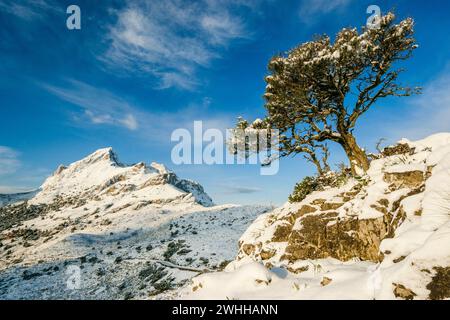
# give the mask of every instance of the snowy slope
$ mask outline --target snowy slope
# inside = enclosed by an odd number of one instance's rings
[[[107,226],[94,226],[71,232],[62,232],[52,235],[52,239],[42,237],[32,242],[32,247],[22,249],[20,243],[14,249],[14,258],[24,260],[11,263],[0,272],[0,299],[158,299],[172,296],[171,290],[183,285],[191,278],[206,271],[222,269],[236,255],[238,248],[236,244],[239,236],[256,216],[267,211],[266,207],[224,205],[215,207],[179,208],[148,208],[140,213],[122,212],[116,219],[124,221],[122,226],[119,221]],[[79,269],[80,286],[74,290],[67,286],[70,276]],[[45,231],[50,229],[51,221],[47,221]],[[83,225],[86,220],[81,220],[78,225]],[[27,224],[31,225],[36,222],[31,220]],[[21,242],[21,238],[17,237],[16,241]],[[58,223],[56,229],[62,224]]]
[[[205,271],[222,269],[238,252],[237,241],[240,235],[257,216],[268,211],[266,206],[244,206],[228,205],[214,206],[210,198],[198,183],[181,179],[162,165],[153,163],[149,167],[143,163],[129,166],[120,163],[112,150],[108,148],[99,150],[85,158],[66,167],[60,166],[53,175],[45,181],[40,190],[31,200],[0,208],[0,299],[82,299],[127,299],[131,298],[150,299],[163,297],[196,275]],[[71,285],[74,274],[79,275],[78,286]]]
[[[332,188],[311,194],[300,203],[287,204],[256,219],[239,240],[240,250],[235,260],[222,272],[201,275],[193,279],[192,283],[179,292],[178,297],[193,299],[425,299],[450,299],[450,133],[441,133],[416,142],[401,140],[399,146],[407,151],[380,157],[372,162],[366,177],[359,180],[350,180],[340,188]]]

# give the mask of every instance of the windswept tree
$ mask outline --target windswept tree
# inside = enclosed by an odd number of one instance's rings
[[[333,42],[325,35],[294,48],[285,55],[272,58],[268,66],[269,74],[266,78],[267,85],[265,94],[267,114],[263,121],[266,127],[280,130],[280,155],[284,156],[300,153],[317,156],[316,151],[321,149],[326,141],[332,141],[341,145],[349,160],[353,174],[361,174],[369,169],[369,161],[365,152],[357,143],[353,132],[359,118],[381,99],[391,96],[410,96],[421,89],[402,86],[398,81],[399,74],[404,70],[397,67],[398,63],[411,57],[413,50],[418,47],[414,38],[413,21],[410,17],[397,24],[394,23],[395,17],[393,12],[379,18],[379,28],[363,28],[360,34],[356,28],[352,29],[346,28],[340,31]]]

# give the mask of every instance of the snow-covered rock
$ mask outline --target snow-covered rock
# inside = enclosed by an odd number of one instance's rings
[[[258,217],[239,240],[239,253],[234,261],[221,273],[204,275],[193,280],[193,284],[185,288],[179,295],[184,298],[233,299],[263,298],[278,299],[433,299],[450,298],[450,133],[440,133],[416,142],[403,139],[398,147],[390,147],[386,153],[373,160],[366,176],[361,180],[351,180],[339,188],[332,188],[312,193],[299,203],[287,203],[282,207]],[[249,275],[247,280],[252,283],[244,285],[245,270],[253,268],[258,263],[258,273],[265,274],[263,268],[279,274],[272,281],[258,282]]]

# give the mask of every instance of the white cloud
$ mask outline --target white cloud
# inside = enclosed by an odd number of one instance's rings
[[[220,186],[224,193],[229,194],[249,194],[258,193],[262,191],[262,189],[257,187],[238,186],[234,185],[223,185],[221,186]]]
[[[25,192],[35,190],[37,186],[43,182],[43,180],[52,172],[46,169],[37,167],[29,167],[18,158],[22,155],[19,152],[10,147],[4,146],[0,146],[0,194],[5,194]]]
[[[21,163],[18,158],[19,155],[17,151],[16,151],[11,148],[4,146],[0,146],[0,175],[3,175],[15,173],[19,167],[20,167]]]
[[[321,0],[307,1],[303,0],[300,9],[300,17],[302,21],[306,23],[310,23],[314,22],[316,18],[324,14],[328,14],[346,8],[347,6],[352,0]]]
[[[450,67],[448,67],[446,71],[438,77],[430,82],[424,86],[422,95],[418,96],[415,102],[418,106],[424,107],[433,108],[435,113],[439,113],[443,112],[447,115],[450,110],[450,90],[449,92],[450,84]]]
[[[400,135],[412,139],[418,139],[437,132],[450,132],[450,74],[449,76],[450,67],[447,67],[445,71],[441,75],[424,86],[422,95],[416,97],[411,103],[412,110],[410,114],[403,117],[404,123],[401,127],[397,129]]]
[[[130,114],[129,113],[126,117],[118,121],[126,127],[131,130],[136,130],[138,127],[138,123],[134,115]]]
[[[185,74],[175,71],[167,72],[160,72],[154,71],[154,75],[159,78],[159,84],[155,87],[158,89],[165,89],[175,87],[187,90],[191,90],[197,86],[198,82],[193,75],[189,77]]]
[[[24,20],[31,21],[39,18],[43,18],[48,12],[53,11],[60,11],[60,8],[51,1],[45,0],[0,0],[0,10],[13,15]]]
[[[61,99],[79,107],[83,109],[83,115],[93,124],[107,124],[126,128],[130,130],[134,130],[138,129],[139,125],[135,114],[136,110],[128,102],[106,90],[99,89],[80,81],[69,79],[68,82],[69,86],[64,88],[47,84],[40,85],[48,91]]]
[[[221,12],[221,13],[206,15],[202,17],[200,22],[202,27],[209,36],[209,42],[216,45],[225,45],[231,40],[235,38],[239,38],[243,36],[244,31],[244,27],[242,23],[239,19],[233,17],[227,12]]]
[[[6,177],[6,175],[0,182],[2,183],[0,186],[0,194],[18,193],[31,191],[36,189],[42,184],[44,180],[54,172],[54,167],[50,170],[45,168],[33,166],[28,166],[25,164],[20,163],[20,170]]]
[[[185,128],[191,131],[194,120],[202,120],[205,130],[209,128],[215,128],[224,130],[234,123],[234,114],[232,115],[215,111],[211,113],[210,106],[212,102],[210,98],[206,97],[201,101],[190,104],[178,110],[164,111],[155,111],[150,109],[150,106],[136,106],[129,103],[124,99],[105,89],[97,88],[80,81],[69,79],[65,87],[46,84],[38,84],[43,88],[60,99],[68,102],[80,108],[81,112],[76,115],[73,120],[84,123],[88,122],[94,125],[108,125],[126,128],[137,134],[137,136],[153,143],[157,142],[163,145],[171,144],[170,140],[171,132],[178,128]],[[163,110],[164,106],[159,106],[158,110]]]
[[[136,74],[149,74],[154,76],[159,84],[155,86],[163,89],[171,87],[176,87],[184,89],[193,89],[199,84],[195,73],[199,68],[208,66],[213,59],[220,57],[220,50],[226,47],[234,40],[248,37],[249,33],[240,17],[235,15],[233,9],[249,5],[245,2],[237,1],[202,0],[198,2],[175,0],[156,1],[152,0],[131,1],[122,9],[115,12],[117,22],[109,28],[108,39],[110,44],[106,52],[99,58],[107,64],[110,68]]]

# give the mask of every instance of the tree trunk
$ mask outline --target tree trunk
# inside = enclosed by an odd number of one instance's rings
[[[309,155],[305,158],[316,166],[317,172],[319,176],[323,175],[324,172],[320,162],[317,158],[314,152],[312,152],[308,154]]]
[[[321,176],[322,176],[324,172],[321,165],[320,161],[317,160],[317,158],[314,162],[313,160],[314,165],[316,166],[318,175]]]
[[[356,140],[352,134],[343,134],[341,144],[350,162],[351,170],[353,175],[361,175],[369,169],[369,161],[367,156],[364,151],[360,148],[356,142]]]

